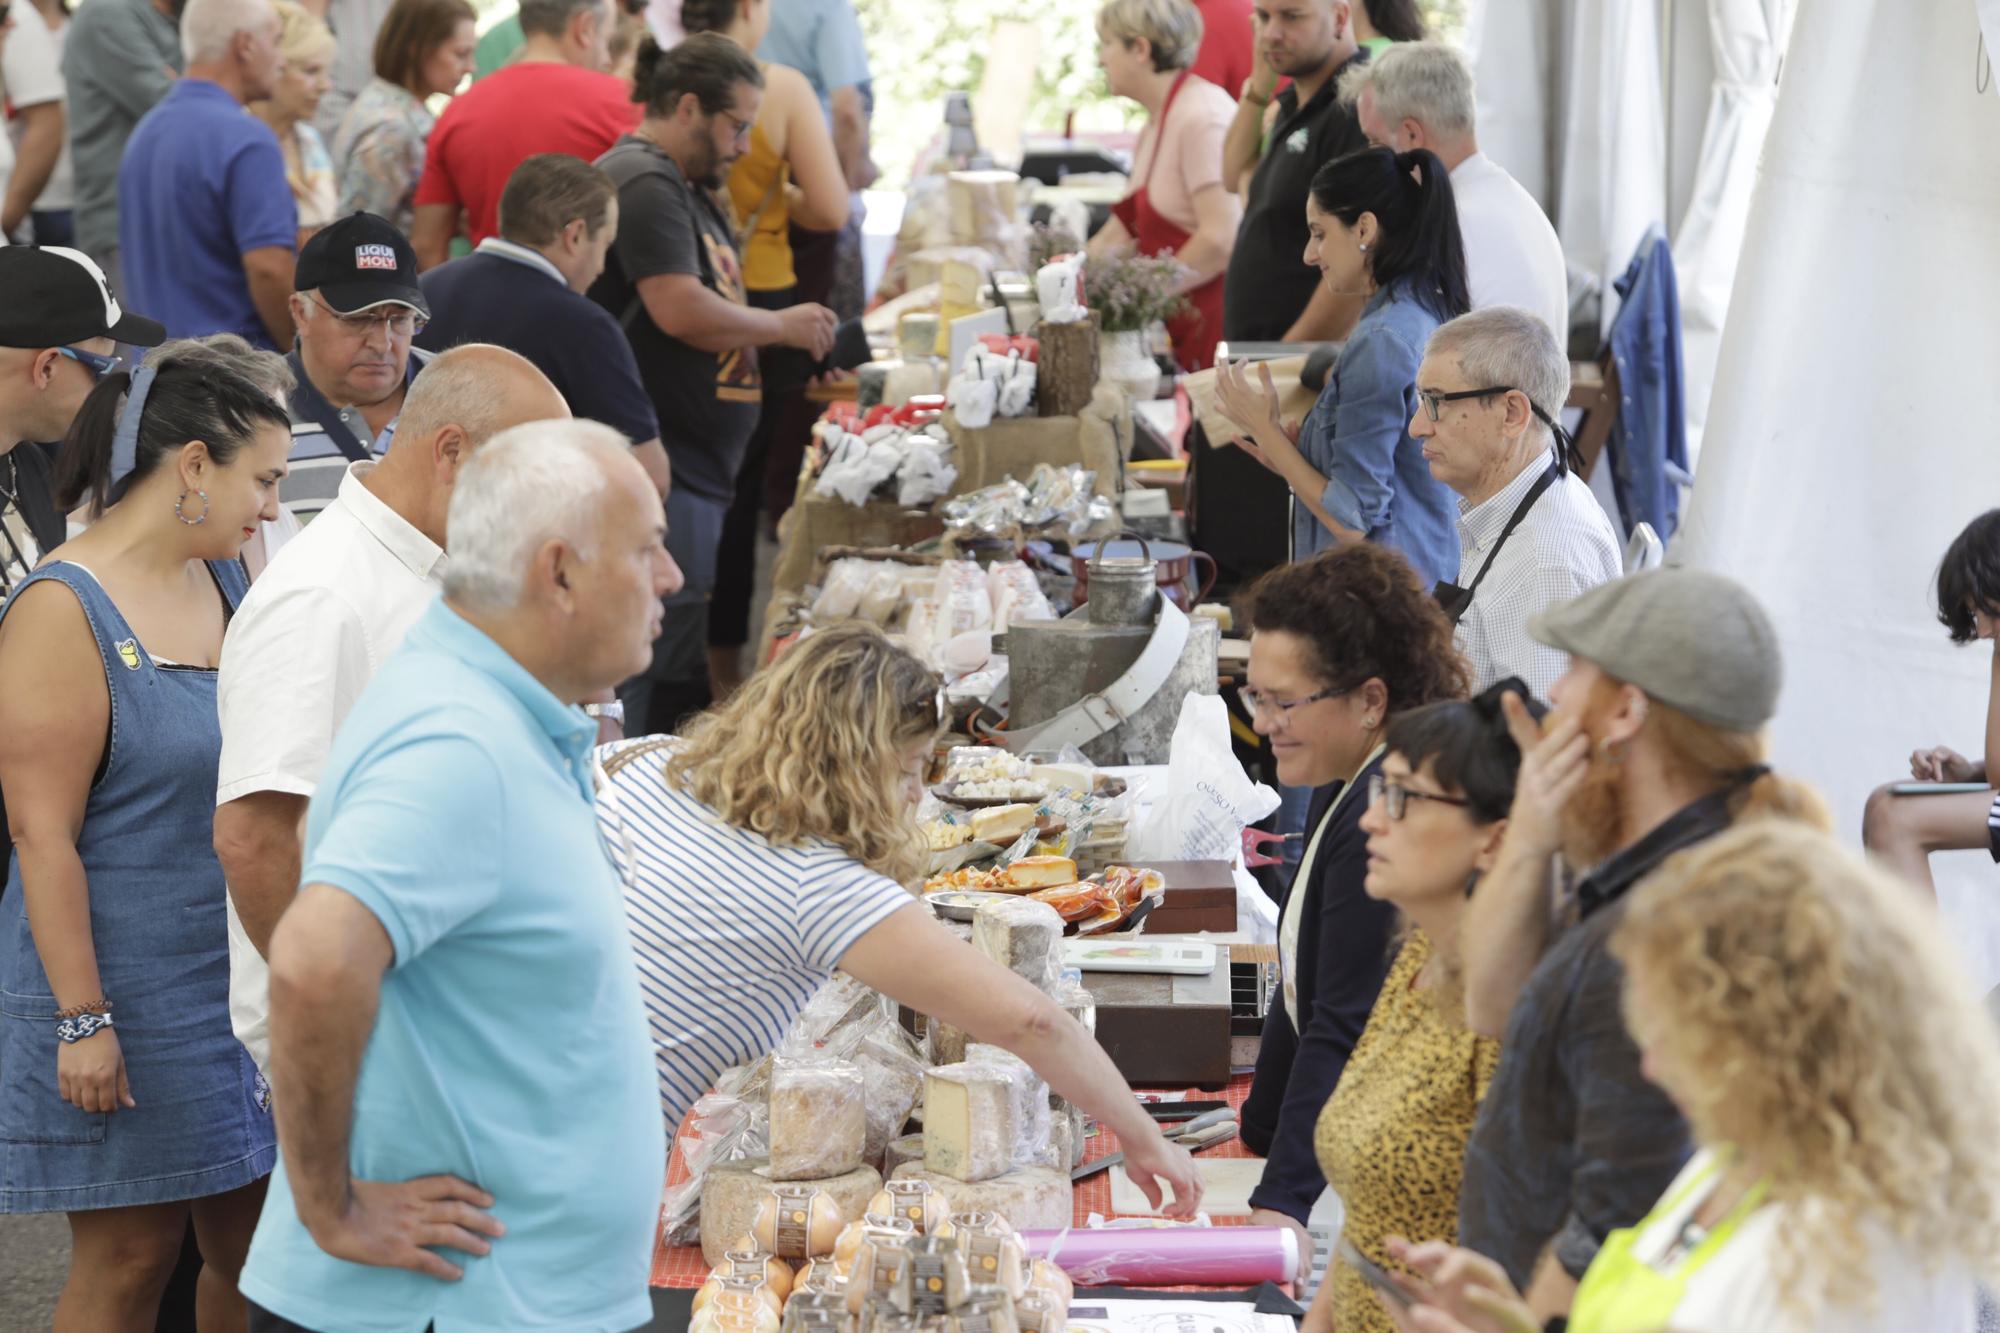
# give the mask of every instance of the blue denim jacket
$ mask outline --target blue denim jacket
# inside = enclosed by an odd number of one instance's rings
[[[1621,401],[1608,444],[1615,495],[1626,534],[1642,521],[1649,523],[1664,542],[1679,526],[1680,488],[1691,481],[1684,429],[1684,392],[1681,329],[1676,273],[1667,237],[1657,225],[1648,232],[1626,272],[1615,285],[1622,302],[1608,338],[1617,371]]]
[[[1320,504],[1335,520],[1405,554],[1426,586],[1456,578],[1460,559],[1455,496],[1431,475],[1419,443],[1407,434],[1416,406],[1415,380],[1426,342],[1441,321],[1412,294],[1411,284],[1405,279],[1378,291],[1369,301],[1315,405],[1303,423],[1298,444],[1303,455],[1327,479]],[[1333,544],[1333,536],[1304,504],[1293,504],[1293,559],[1302,560]]]

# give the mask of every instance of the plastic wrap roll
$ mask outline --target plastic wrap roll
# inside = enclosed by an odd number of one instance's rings
[[[1187,1284],[1243,1286],[1265,1281],[1288,1282],[1298,1271],[1297,1241],[1291,1229],[1274,1227],[1203,1227],[1025,1230],[1020,1234],[1030,1256],[1049,1260],[1067,1273],[1078,1286],[1126,1285],[1143,1287]]]

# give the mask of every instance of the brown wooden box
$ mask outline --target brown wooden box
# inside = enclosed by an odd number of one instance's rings
[[[1096,1037],[1127,1081],[1135,1087],[1224,1087],[1229,1083],[1231,1054],[1229,949],[1218,946],[1216,969],[1206,977],[1086,972],[1082,982],[1096,1000]]]
[[[1164,899],[1141,923],[1140,934],[1172,934],[1211,931],[1223,934],[1237,929],[1237,890],[1228,862],[1218,860],[1149,862],[1144,868],[1160,871],[1166,882]]]

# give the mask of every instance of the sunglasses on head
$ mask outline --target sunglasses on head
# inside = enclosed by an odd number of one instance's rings
[[[79,363],[100,379],[120,369],[124,364],[124,358],[117,356],[106,356],[77,348],[64,346],[54,349],[62,355]],[[0,5],[0,19],[4,19],[4,5]]]

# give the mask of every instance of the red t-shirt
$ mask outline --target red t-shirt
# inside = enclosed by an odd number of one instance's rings
[[[1253,0],[1193,0],[1203,19],[1203,38],[1191,71],[1222,89],[1233,99],[1238,98],[1243,83],[1254,73]]]
[[[611,75],[560,63],[517,63],[495,71],[452,100],[432,130],[415,204],[453,204],[462,208],[468,233],[474,245],[498,233],[497,209],[511,172],[530,155],[560,151],[593,162],[640,122],[641,108],[631,101],[625,83]]]

